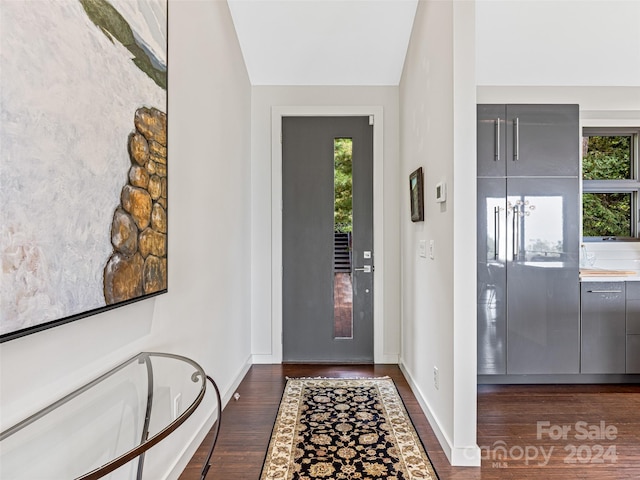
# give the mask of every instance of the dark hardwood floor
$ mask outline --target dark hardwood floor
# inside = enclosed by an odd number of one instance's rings
[[[229,403],[223,413],[220,434],[207,480],[258,480],[285,382],[285,377],[319,376],[336,377],[388,375],[392,377],[441,480],[507,479],[512,480],[603,480],[640,479],[640,385],[560,385],[534,386],[528,385],[478,386],[478,444],[483,450],[482,468],[450,466],[435,436],[399,368],[393,365],[326,366],[322,365],[253,365],[238,389],[240,399]],[[208,435],[179,480],[197,480],[212,439]],[[501,458],[501,446],[507,454]]]

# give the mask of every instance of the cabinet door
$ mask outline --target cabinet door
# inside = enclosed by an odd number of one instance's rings
[[[535,374],[578,373],[580,357],[579,330],[579,274],[578,270],[579,244],[579,201],[578,194],[579,182],[577,178],[507,178],[507,369],[507,374]]]
[[[503,104],[481,104],[477,106],[477,177],[504,177],[506,174],[507,145],[506,136],[506,106]]]
[[[626,373],[631,374],[640,374],[640,282],[634,281],[626,282],[626,369]]]
[[[626,373],[631,374],[640,374],[640,335],[626,335]]]
[[[626,282],[626,334],[640,334],[640,282],[633,281],[629,282]]]
[[[625,373],[626,358],[625,353],[626,334],[625,327],[625,282],[583,282],[581,286],[581,372],[602,374],[609,373]]]
[[[477,276],[477,327],[478,349],[478,374],[506,374],[506,270],[505,266],[506,250],[506,178],[479,178],[478,182],[477,195],[477,257],[478,261]]]
[[[581,137],[579,131],[579,113],[577,105],[507,105],[506,115],[507,171],[507,176],[578,176],[580,163],[579,150]]]

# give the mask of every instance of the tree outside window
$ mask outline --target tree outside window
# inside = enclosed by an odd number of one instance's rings
[[[583,182],[583,236],[595,239],[629,239],[638,236],[637,222],[638,194],[640,188],[637,165],[638,137],[638,130],[630,129],[585,129],[583,136],[583,160],[582,164]]]

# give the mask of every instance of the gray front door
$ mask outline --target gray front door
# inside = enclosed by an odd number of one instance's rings
[[[282,119],[283,187],[283,361],[288,362],[373,362],[373,128],[369,123],[369,117],[286,117]],[[351,205],[351,211],[346,213],[344,205]]]

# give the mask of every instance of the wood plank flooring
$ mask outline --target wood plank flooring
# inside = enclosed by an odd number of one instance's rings
[[[536,385],[478,386],[478,444],[483,450],[482,468],[450,466],[433,432],[399,368],[394,365],[366,365],[344,366],[320,365],[253,365],[238,389],[240,399],[229,403],[223,413],[220,435],[207,480],[251,480],[259,478],[273,425],[287,376],[293,377],[312,376],[342,377],[387,375],[392,377],[441,480],[593,480],[640,479],[640,385]],[[197,480],[212,439],[207,437],[181,476],[179,480]],[[500,457],[500,447],[506,448],[506,456]],[[593,438],[582,439],[585,435]]]

